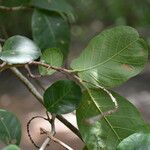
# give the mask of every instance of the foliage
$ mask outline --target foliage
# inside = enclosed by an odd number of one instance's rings
[[[49,134],[43,129],[41,129],[41,133],[46,135],[66,148],[69,147],[55,138],[55,117],[61,118],[62,123],[64,120],[60,115],[72,112],[76,110],[76,114],[79,130],[87,149],[91,150],[104,149],[112,150],[119,149],[124,149],[127,145],[131,145],[131,150],[138,146],[138,147],[150,147],[149,140],[149,136],[150,132],[149,127],[146,127],[147,123],[143,120],[137,108],[127,100],[118,94],[110,90],[112,88],[120,85],[138,74],[143,70],[148,58],[148,50],[146,42],[139,35],[136,29],[128,26],[119,26],[105,30],[93,38],[82,52],[79,57],[72,61],[70,67],[71,69],[61,67],[67,57],[69,52],[70,36],[70,24],[75,18],[73,9],[67,1],[63,0],[46,0],[42,1],[38,0],[20,1],[17,0],[10,3],[2,3],[3,5],[12,7],[8,7],[0,8],[6,11],[16,11],[16,7],[11,6],[18,6],[17,9],[31,9],[32,18],[30,22],[32,26],[32,35],[33,41],[24,36],[16,35],[8,38],[2,46],[2,51],[0,51],[0,58],[3,63],[0,66],[0,72],[6,69],[11,69],[16,76],[21,80],[47,111],[47,118],[37,116],[47,121],[51,124],[52,130]],[[0,140],[8,146],[4,150],[14,149],[15,150],[20,149],[14,145],[19,145],[21,137],[21,125],[17,118],[10,112],[0,109]],[[36,65],[39,70],[40,75],[44,76],[54,74],[55,72],[59,72],[65,74],[68,80],[60,80],[55,82],[47,88],[42,97],[40,94],[32,84],[21,73],[16,67],[26,67],[31,77],[35,77],[30,70],[30,65]],[[80,137],[68,122],[65,121],[65,124]],[[29,122],[27,126],[29,134],[29,126],[34,117]],[[3,35],[7,36],[4,29],[3,31]],[[30,135],[30,139],[35,144]],[[51,113],[51,118],[49,117],[49,113]]]

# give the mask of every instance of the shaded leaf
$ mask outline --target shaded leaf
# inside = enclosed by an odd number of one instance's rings
[[[42,50],[44,50],[50,48],[59,48],[62,52],[64,56],[67,56],[69,48],[70,36],[70,28],[67,22],[64,20],[58,15],[53,15],[47,12],[43,11],[35,10],[32,17],[32,31],[34,40]]]
[[[103,149],[116,150],[117,145],[125,138],[132,134],[136,132],[137,129],[145,124],[138,111],[131,103],[124,98],[113,92],[112,94],[116,99],[118,101],[119,109],[117,112],[104,118],[92,125],[88,124],[86,120],[90,118],[98,115],[114,108],[114,105],[109,96],[107,93],[101,90],[97,89],[92,89],[90,90],[91,94],[91,97],[86,90],[83,94],[83,95],[81,103],[79,109],[77,109],[77,121],[79,129],[83,139],[85,142],[88,149],[91,150]]]
[[[13,64],[24,64],[36,59],[40,56],[41,53],[39,48],[33,43],[33,41],[25,37],[17,35],[17,36],[10,37],[8,40],[7,39],[2,49],[2,52],[0,52],[0,59],[8,63]]]
[[[9,144],[15,144],[19,145],[21,137],[21,125],[19,121],[12,113],[2,109],[0,109],[0,140],[6,144],[8,145]]]
[[[48,64],[51,66],[55,66],[60,67],[63,63],[63,56],[60,50],[55,48],[50,48],[52,49],[47,49],[42,52],[42,55],[40,61]],[[53,70],[48,70],[47,68],[39,66],[39,71],[41,75],[50,75],[54,73],[55,72],[57,71]]]
[[[126,150],[128,147],[128,150],[149,150],[150,148],[150,133],[135,133],[126,138],[118,145],[117,150]]]
[[[47,110],[52,113],[59,114],[64,114],[69,113],[75,110],[79,105],[81,98],[82,95],[80,87],[73,81],[67,80],[62,80],[58,81],[53,84],[45,91],[44,96],[44,103]]]
[[[140,73],[143,69],[148,57],[148,52],[147,47],[145,43],[139,36],[138,32],[133,28],[126,26],[120,26],[110,29],[106,30],[101,33],[94,38],[92,40],[87,47],[81,54],[79,57],[72,62],[71,67],[76,71],[78,71],[79,76],[83,79],[91,82],[95,84],[99,84],[108,88],[111,88],[120,85],[125,82],[132,77]]]
[[[47,10],[56,12],[63,16],[64,18],[66,14],[66,16],[67,16],[70,22],[74,22],[75,20],[74,10],[73,9],[70,4],[65,1],[67,0],[41,0],[43,1],[39,0],[31,0],[31,5],[38,8]]]
[[[6,147],[1,150],[21,150],[18,146],[14,145],[10,145]]]

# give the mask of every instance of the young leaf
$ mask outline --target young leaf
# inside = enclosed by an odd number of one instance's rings
[[[52,66],[55,66],[60,67],[63,63],[63,56],[60,50],[55,48],[50,48],[52,49],[47,49],[42,52],[41,60],[40,61],[48,64]],[[54,73],[56,71],[54,70],[49,70],[46,68],[39,66],[39,71],[41,75],[50,75]]]
[[[8,145],[9,144],[14,144],[19,145],[21,137],[21,125],[19,121],[12,113],[2,109],[0,109],[0,140],[6,144]]]
[[[87,47],[81,54],[79,58],[76,59],[72,62],[71,67],[76,71],[77,71],[79,76],[83,79],[87,81],[89,81],[95,84],[99,84],[107,88],[111,88],[120,85],[125,82],[132,77],[140,73],[143,69],[148,57],[148,51],[144,41],[140,38],[138,32],[133,28],[126,26],[119,26],[104,31],[93,39],[92,40]]]
[[[10,145],[6,147],[1,150],[21,150],[18,146],[14,145]]]
[[[118,102],[119,106],[119,108],[117,112],[105,117],[94,124],[89,124],[86,120],[90,118],[98,115],[109,110],[113,109],[114,105],[111,99],[107,93],[102,90],[98,89],[90,89],[91,95],[86,91],[83,94],[81,103],[79,109],[77,109],[77,121],[81,135],[86,144],[87,148],[90,150],[104,149],[115,150],[117,146],[123,139],[136,132],[137,129],[145,124],[138,111],[131,103],[124,98],[113,92],[113,96],[115,97]]]
[[[150,133],[135,133],[126,138],[118,145],[117,150],[126,150],[128,147],[128,150],[149,150],[150,148]]]
[[[67,0],[31,0],[31,3],[30,4],[35,7],[46,10],[51,11],[57,12],[58,13],[64,17],[65,17],[65,15],[67,16],[70,22],[74,22],[75,21],[75,17],[73,8],[65,1]]]
[[[10,37],[8,40],[7,39],[2,49],[2,52],[0,52],[0,59],[10,64],[24,64],[36,59],[40,56],[41,53],[39,48],[29,39],[25,37],[17,35],[17,36]]]
[[[82,95],[80,87],[73,81],[67,80],[62,80],[58,81],[53,84],[45,91],[44,96],[44,103],[47,110],[52,113],[59,114],[64,114],[69,113],[75,110],[79,105],[81,98]]]
[[[32,29],[34,41],[38,44],[39,47],[43,50],[50,48],[59,48],[62,52],[64,56],[67,56],[69,48],[70,36],[70,28],[67,22],[64,20],[58,15],[52,15],[51,13],[43,11],[37,10],[35,10],[32,17]]]

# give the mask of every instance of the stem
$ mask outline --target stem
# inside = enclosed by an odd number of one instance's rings
[[[50,138],[46,138],[46,139],[42,145],[39,150],[45,150],[45,149],[49,143],[51,139]]]
[[[0,6],[0,11],[11,11],[9,12],[13,11],[26,10],[28,10],[32,8],[32,7],[27,6],[29,7],[23,6],[12,7]]]
[[[55,116],[58,118],[56,119],[58,119],[62,122],[64,122],[62,123],[66,126],[74,133],[83,141],[80,133],[78,129],[75,127],[63,117],[60,115]]]
[[[21,80],[28,89],[36,98],[44,107],[43,98],[37,90],[30,82],[17,68],[13,67],[11,68],[10,68],[13,73]]]
[[[37,99],[44,107],[43,98],[40,94],[36,89],[30,82],[18,69],[13,67],[14,68],[10,68],[15,75],[19,78],[22,83],[24,83],[24,84],[29,90]],[[75,127],[68,121],[62,116],[61,115],[57,115],[56,118],[59,120],[65,125],[75,134],[82,140],[82,138],[78,129]]]
[[[51,133],[51,132],[46,131],[46,130],[41,128],[42,134],[46,134],[48,137],[45,141],[42,146],[39,150],[43,150],[47,147],[47,143],[51,140],[52,140],[57,143],[61,145],[63,147],[68,150],[74,150],[72,148],[60,140],[54,137]],[[49,138],[49,139],[48,140],[48,138]]]

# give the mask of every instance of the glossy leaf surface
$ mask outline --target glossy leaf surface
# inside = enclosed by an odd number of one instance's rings
[[[8,145],[9,144],[15,144],[19,145],[21,137],[21,125],[19,121],[12,113],[5,110],[0,109],[0,140],[4,143]]]
[[[108,88],[110,88],[118,86],[125,82],[132,77],[140,73],[143,69],[148,57],[148,52],[147,47],[143,39],[139,38],[139,35],[137,31],[133,28],[126,26],[119,26],[104,31],[91,40],[91,41],[87,47],[81,54],[79,57],[72,62],[71,66],[74,70],[78,71],[79,76],[83,79],[93,83],[102,85]]]
[[[63,63],[63,55],[60,50],[55,48],[50,48],[52,49],[47,49],[42,52],[42,55],[40,61],[48,64],[51,66],[61,67],[61,66]],[[55,72],[57,71],[53,70],[49,70],[46,68],[39,66],[39,71],[41,75],[50,75],[54,73]]]
[[[25,37],[17,35],[17,36],[10,37],[8,40],[7,39],[2,49],[2,52],[0,52],[0,59],[8,63],[13,64],[24,64],[36,59],[40,56],[41,53],[39,48],[35,45],[33,41]]]
[[[49,112],[57,114],[64,114],[69,113],[75,110],[79,105],[81,98],[82,95],[80,87],[73,81],[67,80],[62,80],[58,81],[53,84],[45,91],[44,96],[44,102],[45,106]]]
[[[98,121],[94,124],[88,124],[86,120],[90,118],[98,115],[102,113],[103,112],[110,110],[114,108],[114,105],[109,96],[106,92],[96,89],[90,90],[91,94],[91,96],[90,97],[86,90],[83,94],[83,95],[81,103],[79,109],[77,109],[77,120],[80,132],[85,142],[88,149],[90,150],[105,149],[112,150],[116,150],[117,145],[125,138],[132,134],[136,132],[136,130],[140,127],[145,124],[138,111],[131,103],[124,98],[113,92],[113,96],[117,99],[119,105],[119,109],[117,112],[110,115]]]

